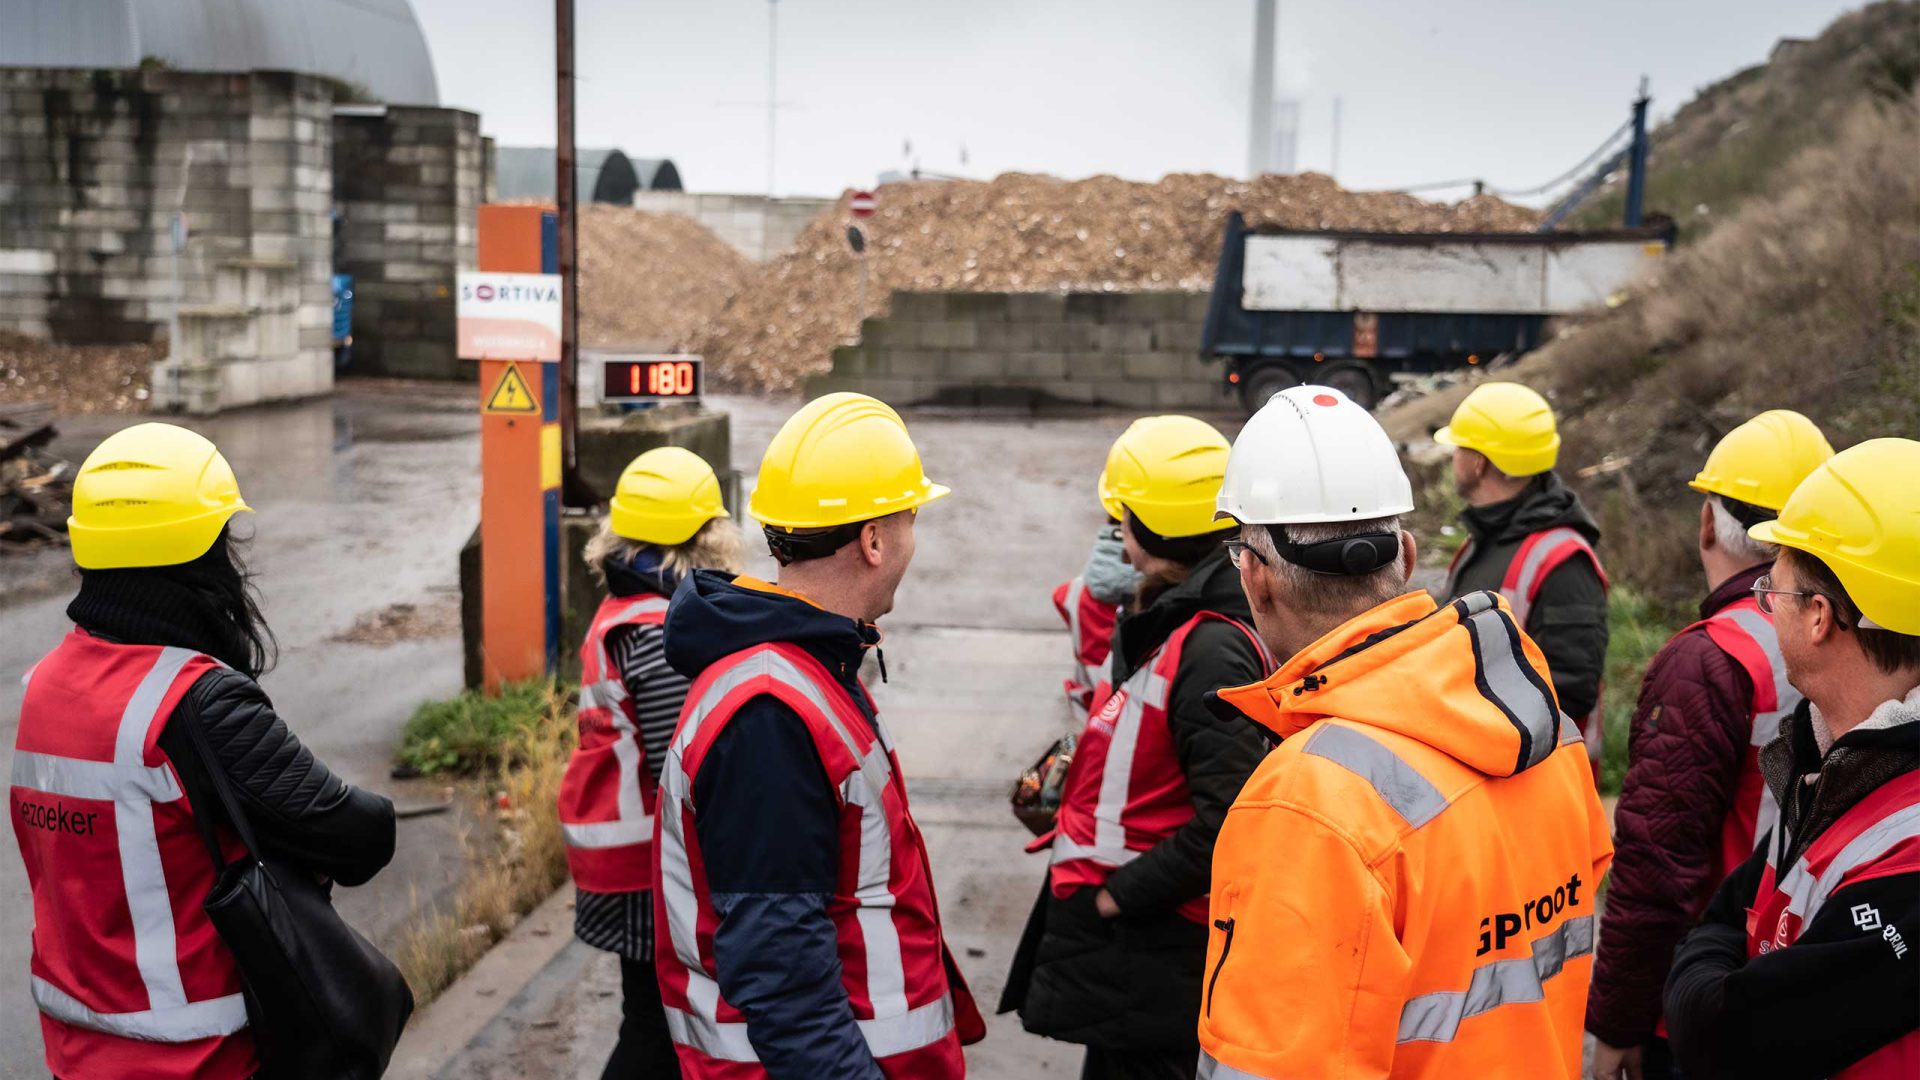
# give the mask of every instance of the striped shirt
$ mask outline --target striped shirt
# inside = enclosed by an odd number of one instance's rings
[[[662,627],[650,623],[619,627],[610,633],[605,645],[633,702],[647,769],[657,784],[690,682],[665,662]],[[638,962],[652,960],[651,901],[647,892],[601,894],[577,890],[574,932],[584,943]]]

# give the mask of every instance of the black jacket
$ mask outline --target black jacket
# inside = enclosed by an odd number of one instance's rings
[[[759,696],[742,703],[706,753],[693,783],[695,830],[718,923],[712,937],[718,984],[725,999],[745,1014],[749,1039],[770,1077],[785,1080],[825,1077],[877,1080],[882,1076],[856,1021],[842,981],[836,929],[827,912],[839,875],[839,812],[834,790],[803,719],[777,697]],[[870,723],[876,723],[857,676],[865,651],[879,642],[876,629],[787,595],[742,587],[729,574],[697,569],[676,590],[665,623],[666,660],[690,680],[727,655],[766,642],[786,642],[806,650],[842,683]]]
[[[1598,701],[1608,642],[1606,590],[1588,560],[1577,558],[1566,561],[1543,580],[1524,627],[1545,655],[1562,711],[1576,718],[1588,716]],[[1499,591],[1509,566],[1528,535],[1560,526],[1572,527],[1596,546],[1601,533],[1575,493],[1550,472],[1537,477],[1519,496],[1501,503],[1466,509],[1461,516],[1471,538],[1472,552],[1451,572],[1443,603],[1479,590]]]
[[[1084,889],[1065,900],[1054,899],[1044,883],[1014,962],[999,1011],[1019,1010],[1028,1031],[1108,1049],[1179,1049],[1195,1044],[1207,930],[1177,913],[1180,904],[1209,892],[1213,844],[1228,808],[1269,748],[1264,736],[1245,719],[1217,717],[1204,703],[1208,691],[1256,682],[1266,674],[1258,652],[1243,632],[1211,619],[1190,634],[1169,694],[1168,719],[1176,751],[1194,802],[1195,816],[1172,836],[1112,874],[1105,886],[1123,912],[1119,919],[1102,919],[1093,907],[1095,890]],[[1186,581],[1162,594],[1143,611],[1122,618],[1115,631],[1110,679],[1118,687],[1176,630],[1202,611],[1213,611],[1252,626],[1252,617],[1235,572],[1222,551],[1203,561]]]
[[[1665,991],[1666,1020],[1676,1055],[1690,1080],[1761,1077],[1785,1079],[1827,1077],[1920,1026],[1920,873],[1898,873],[1851,883],[1833,892],[1793,944],[1748,960],[1746,925],[1771,848],[1778,867],[1788,867],[1841,815],[1886,781],[1920,767],[1920,713],[1893,727],[1851,731],[1834,742],[1823,762],[1813,737],[1808,703],[1803,702],[1779,738],[1762,750],[1762,769],[1781,808],[1781,828],[1792,840],[1783,852],[1778,829],[1717,891],[1702,922],[1680,945]]]
[[[276,712],[256,680],[241,672],[224,666],[200,676],[182,697],[156,740],[177,773],[195,815],[225,825],[228,819],[209,777],[216,766],[227,777],[265,855],[319,872],[344,885],[361,885],[389,863],[395,850],[396,824],[391,801],[340,780],[302,744]],[[190,592],[179,589],[161,574],[139,571],[88,572],[67,614],[85,631],[103,639],[129,644],[183,647],[218,655],[232,650],[215,629],[220,623]],[[192,724],[203,730],[215,761],[204,761],[191,740]]]

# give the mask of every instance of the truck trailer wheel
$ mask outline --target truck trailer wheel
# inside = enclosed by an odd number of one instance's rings
[[[1378,401],[1378,393],[1372,373],[1363,365],[1355,363],[1334,365],[1318,375],[1320,383],[1341,391],[1351,400],[1370,411]]]
[[[1280,362],[1267,362],[1243,374],[1240,386],[1243,403],[1249,414],[1256,412],[1273,396],[1283,390],[1301,383],[1301,379],[1296,371],[1288,365]]]

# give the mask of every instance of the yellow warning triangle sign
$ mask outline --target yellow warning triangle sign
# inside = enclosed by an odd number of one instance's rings
[[[515,364],[509,363],[489,395],[483,408],[483,414],[537,414],[542,410],[539,401]]]

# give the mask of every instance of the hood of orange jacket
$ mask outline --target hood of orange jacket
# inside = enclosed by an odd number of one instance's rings
[[[1551,752],[1559,733],[1555,727],[1543,747],[1487,689],[1480,648],[1500,648],[1497,640],[1476,641],[1463,621],[1469,609],[1464,598],[1439,608],[1424,590],[1390,600],[1347,622],[1292,657],[1265,682],[1217,691],[1217,700],[1284,739],[1329,716],[1364,723],[1415,739],[1485,774],[1508,777],[1539,763]],[[1545,694],[1558,712],[1545,661],[1531,638],[1513,633],[1505,646],[1522,655],[1516,667],[1527,685],[1498,690]],[[1488,620],[1483,626],[1510,626],[1510,620]]]

